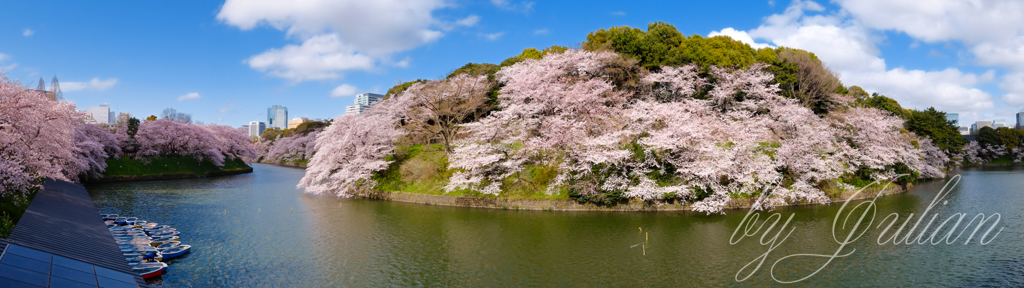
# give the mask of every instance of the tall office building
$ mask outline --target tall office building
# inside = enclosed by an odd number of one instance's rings
[[[995,129],[1004,127],[1008,127],[1005,125],[1007,124],[1005,119],[995,119],[997,120],[993,120],[992,123],[991,128]]]
[[[97,107],[87,107],[87,113],[95,120],[97,124],[103,124],[110,125],[114,123],[115,119],[114,113],[110,110],[110,106],[107,104],[102,104]]]
[[[992,121],[977,121],[974,125],[973,123],[970,130],[970,134],[974,135],[978,133],[979,132],[981,128],[985,127],[994,128],[993,125]]]
[[[254,136],[259,137],[263,132],[266,128],[266,124],[264,122],[256,121],[252,121],[248,126],[248,132],[249,136]]]
[[[364,93],[356,96],[355,104],[368,106],[372,104],[383,100],[384,95],[372,93]]]
[[[364,93],[356,96],[355,103],[354,105],[346,106],[345,114],[360,114],[370,107],[370,105],[383,100],[384,95],[372,93]]]
[[[1020,112],[1016,114],[1016,129],[1024,129],[1024,112]]]
[[[277,128],[282,130],[287,129],[288,115],[287,108],[279,105],[275,105],[269,108],[268,108],[266,128]]]

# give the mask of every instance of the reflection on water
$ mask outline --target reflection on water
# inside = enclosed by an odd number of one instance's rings
[[[194,246],[191,254],[170,261],[170,273],[159,282],[173,287],[196,286],[280,287],[289,286],[703,286],[776,284],[769,270],[777,258],[798,253],[831,254],[839,248],[832,236],[832,222],[841,205],[787,207],[775,210],[787,217],[793,213],[793,234],[771,253],[760,270],[743,283],[733,280],[740,268],[768,250],[759,243],[760,234],[730,246],[729,239],[747,211],[733,210],[727,216],[682,212],[643,213],[514,211],[447,207],[368,200],[309,196],[294,188],[304,170],[255,163],[254,173],[206,179],[100,184],[87,187],[101,212],[132,215],[178,228],[184,242]],[[1000,213],[1003,230],[989,245],[961,245],[876,245],[879,229],[873,229],[843,251],[856,250],[850,257],[839,258],[804,283],[852,286],[1024,286],[1024,211],[1024,169],[1003,167],[963,171],[960,185],[949,193],[948,202],[928,213],[941,221],[958,212],[969,215]],[[938,181],[919,183],[911,192],[878,199],[877,226],[884,216],[897,211],[903,220],[911,213],[921,213],[945,183]],[[774,275],[781,279],[801,278],[825,263],[822,258],[798,258],[778,264]],[[641,244],[645,241],[638,227],[649,235],[645,255]]]

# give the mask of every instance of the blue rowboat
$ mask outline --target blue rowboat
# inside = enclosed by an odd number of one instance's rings
[[[191,245],[178,245],[161,251],[162,256],[163,254],[163,259],[172,259],[183,255],[191,251]]]

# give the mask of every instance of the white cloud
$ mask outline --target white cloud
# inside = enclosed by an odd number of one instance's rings
[[[338,78],[347,70],[369,70],[382,63],[390,63],[391,54],[409,50],[435,41],[445,35],[443,31],[459,26],[474,26],[480,20],[480,16],[472,15],[453,21],[435,18],[435,11],[453,6],[448,0],[429,0],[409,1],[387,0],[370,1],[356,0],[295,0],[289,1],[227,0],[215,18],[225,23],[246,30],[265,25],[286,32],[288,37],[302,42],[301,46],[290,45],[277,49],[271,49],[246,61],[254,69],[266,72],[272,76],[281,77],[296,81],[331,79]]]
[[[331,97],[337,97],[350,96],[355,95],[358,90],[356,87],[348,84],[343,84],[333,89],[330,94]]]
[[[537,35],[545,35],[549,33],[549,30],[545,28],[544,29],[540,29],[534,30],[534,34]]]
[[[616,16],[625,16],[626,14],[626,12],[619,11],[618,11],[611,12],[611,15]]]
[[[23,30],[22,35],[26,37],[28,37],[34,35],[35,31],[27,28]]]
[[[235,106],[236,105],[235,102],[231,101],[226,105],[226,106],[217,111],[220,113],[226,113],[231,110],[230,109],[230,108]],[[179,99],[180,101],[180,98]]]
[[[202,99],[201,95],[196,92],[192,92],[178,97],[177,99],[178,101],[193,100],[197,100]]]
[[[531,11],[535,2],[523,1],[517,4],[514,4],[507,0],[491,0],[490,2],[495,6],[501,9],[512,11],[517,11],[526,12]]]
[[[101,91],[108,89],[116,85],[120,81],[116,78],[111,78],[104,80],[99,79],[101,78],[94,78],[87,82],[62,82],[60,86],[62,91],[67,92],[86,90]]]
[[[821,5],[808,1],[795,1],[782,13],[766,17],[762,25],[745,33],[753,39],[768,39],[773,45],[802,49],[814,53],[828,66],[837,71],[845,85],[858,85],[870,92],[877,92],[895,99],[906,108],[921,109],[931,107],[950,112],[980,112],[994,107],[992,96],[976,87],[993,80],[995,72],[991,71],[980,75],[962,72],[955,67],[937,71],[929,71],[901,68],[888,69],[875,43],[880,40],[858,22],[850,19],[842,11],[832,15],[814,15],[825,10]],[[743,36],[743,31],[730,32],[732,34]],[[726,34],[728,28],[719,33]]]
[[[941,71],[908,70],[903,68],[896,68],[882,73],[855,73],[849,77],[844,77],[844,81],[851,81],[848,85],[857,84],[869,91],[877,91],[899,101],[904,108],[922,109],[930,107],[949,112],[968,111],[979,111],[994,108],[992,95],[973,87],[991,81],[994,75],[993,71],[980,75],[964,73],[952,67]]]
[[[269,75],[288,79],[295,81],[334,79],[342,76],[338,71],[351,70],[372,70],[375,66],[376,61],[370,56],[356,52],[354,48],[343,43],[337,34],[326,34],[313,37],[305,41],[300,45],[288,45],[279,49],[272,49],[258,55],[253,56],[245,61],[252,68],[259,71],[268,73]]]
[[[396,1],[392,0],[372,1],[350,0],[343,1],[321,0],[269,1],[246,0],[227,0],[217,15],[217,19],[246,31],[260,25],[267,25],[287,32],[289,36],[295,36],[301,39],[306,39],[329,32],[337,33],[341,39],[359,49],[372,54],[384,54],[407,50],[435,40],[442,36],[441,32],[430,28],[442,22],[432,16],[434,11],[448,6],[447,1],[435,0],[413,1]]]
[[[1012,106],[1018,107],[1024,106],[1024,72],[1017,72],[1013,73],[1009,73],[1003,76],[1000,84],[1000,88],[1008,93],[1002,96],[1003,101]]]
[[[1005,40],[981,43],[974,46],[971,50],[975,56],[976,63],[980,65],[991,66],[1000,66],[1007,67],[1019,71],[1024,71],[1024,36],[1020,36]]]
[[[14,69],[19,64],[15,63],[12,63],[5,66],[0,66],[0,72],[6,72]],[[0,64],[1,64],[11,58],[7,55],[6,54],[0,53]]]
[[[747,32],[735,30],[734,28],[729,27],[719,31],[713,31],[706,37],[713,37],[721,35],[727,36],[733,39],[747,44],[756,49],[770,47],[772,46],[767,44],[761,43],[756,43],[752,38]]]
[[[837,0],[838,4],[866,27],[881,30],[893,30],[903,32],[916,39],[931,43],[957,39],[971,44],[1020,35],[1024,30],[1024,2],[1012,0],[981,0],[969,1],[947,0],[919,1],[909,0]]]
[[[462,26],[470,27],[475,25],[479,22],[480,18],[479,16],[475,15],[471,15],[463,19],[461,19],[455,22],[457,25]]]
[[[902,32],[915,39],[930,43],[949,41],[958,41],[968,46],[973,54],[978,65],[1007,67],[1017,71],[1024,71],[1024,2],[1013,0],[985,0],[965,1],[947,0],[925,1],[899,0],[839,0],[838,4],[860,23],[869,28]]]
[[[394,63],[393,65],[397,67],[401,67],[404,68],[408,67],[408,66],[412,60],[410,57],[407,57],[402,60]]]
[[[498,39],[506,33],[503,32],[499,32],[495,33],[485,34],[480,34],[480,37],[482,37],[492,41],[494,41]]]

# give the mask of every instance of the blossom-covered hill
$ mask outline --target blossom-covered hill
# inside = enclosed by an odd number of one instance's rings
[[[317,137],[317,149],[299,186],[308,192],[352,196],[368,191],[394,188],[389,175],[410,145],[433,142],[444,147],[442,161],[434,161],[444,192],[502,196],[527,182],[551,195],[560,195],[580,201],[611,205],[628,199],[690,201],[696,211],[718,212],[732,197],[755,197],[757,207],[799,203],[828,203],[827,189],[852,189],[874,180],[907,182],[919,177],[943,177],[951,158],[930,139],[904,129],[905,121],[890,111],[873,108],[869,101],[843,91],[817,91],[813,97],[788,97],[765,62],[729,67],[696,64],[638,67],[637,60],[612,51],[550,49],[538,57],[527,57],[500,69],[492,76],[466,73],[435,81],[421,81],[375,105],[364,115],[342,115]],[[547,167],[555,175],[538,184],[536,170]]]

